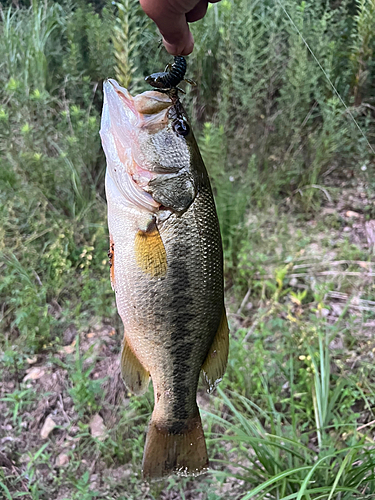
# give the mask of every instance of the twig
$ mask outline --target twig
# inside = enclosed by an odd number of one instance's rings
[[[303,196],[302,190],[312,188],[318,189],[322,191],[326,196],[329,202],[332,202],[332,199],[327,190],[323,187],[319,185],[313,184],[309,185],[307,185],[294,191],[295,193],[298,192]]]
[[[322,174],[323,177],[326,177],[327,176],[338,167],[338,165],[334,165],[330,167],[327,171]]]
[[[43,286],[43,284],[39,276],[36,272],[37,271],[33,270],[33,273],[39,286]]]
[[[60,407],[63,414],[68,423],[69,425],[71,421],[65,411],[63,402],[62,397],[60,392],[59,397]]]
[[[366,261],[338,260],[340,261],[327,261],[327,263],[326,264],[321,262],[317,264],[312,263],[312,264],[307,263],[305,264],[301,264],[295,265],[293,266],[293,270],[310,266],[319,265],[327,265],[334,266],[347,264],[345,265],[357,265],[361,266],[373,264],[372,262]]]
[[[246,334],[243,340],[243,342],[246,342],[248,339],[253,333],[256,327],[258,326],[260,319],[256,319],[253,323],[252,325]]]
[[[251,288],[249,288],[243,299],[239,308],[238,309],[236,314],[239,315],[241,314],[242,310],[246,303],[249,297],[251,292]]]
[[[294,273],[285,275],[285,278],[289,279],[290,278],[300,278],[314,275],[315,276],[325,276],[329,275],[336,276],[352,276],[371,277],[375,276],[375,273],[366,272],[362,273],[363,272],[339,271],[319,271],[321,272],[307,273],[308,272],[302,273]],[[258,273],[254,275],[254,279],[271,279],[276,277],[272,274],[261,275]]]
[[[375,424],[375,420],[373,420],[361,426],[356,429],[357,431],[362,430],[362,429],[371,425]]]
[[[362,101],[361,105],[364,107],[371,109],[373,111],[375,111],[375,107],[367,103],[363,103]]]
[[[341,271],[321,271],[313,274],[320,276],[331,275],[335,275],[340,276],[338,275],[347,276],[354,276],[371,277],[375,276],[375,273],[367,272],[361,273],[363,272]],[[291,278],[296,277],[309,276],[312,274],[306,273],[294,273],[296,274],[292,274],[286,275],[286,277]]]

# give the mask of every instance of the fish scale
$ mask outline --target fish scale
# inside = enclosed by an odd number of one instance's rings
[[[228,329],[224,309],[223,258],[219,224],[208,176],[181,103],[152,91],[134,97],[112,80],[104,84],[104,102],[101,133],[103,145],[107,158],[106,188],[108,207],[108,222],[111,241],[111,274],[118,310],[124,325],[124,340],[121,358],[122,376],[129,389],[138,395],[145,391],[151,376],[154,390],[154,408],[147,434],[143,462],[143,474],[146,479],[154,479],[174,473],[195,475],[208,470],[208,460],[202,425],[196,400],[198,382],[201,372],[208,391],[212,390],[224,374],[228,352]],[[184,137],[174,130],[173,120],[185,120]],[[122,158],[123,169],[119,169],[119,149],[126,152],[126,158]],[[136,181],[139,176],[150,181],[141,187]]]

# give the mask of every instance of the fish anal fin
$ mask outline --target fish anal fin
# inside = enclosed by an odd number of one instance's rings
[[[142,365],[129,345],[125,337],[124,339],[121,356],[121,375],[126,386],[133,394],[140,395],[145,393],[148,387],[150,374]]]
[[[139,230],[136,235],[135,240],[135,255],[137,264],[144,273],[148,274],[152,277],[162,277],[166,275],[167,269],[167,256],[165,248],[157,226],[155,222],[151,222],[148,226],[146,230]]]
[[[212,392],[216,387],[223,377],[226,369],[229,349],[229,329],[225,310],[224,308],[218,330],[205,360],[202,366],[202,378],[206,386],[207,392]]]
[[[198,408],[195,416],[186,421],[178,433],[172,432],[152,419],[149,425],[145,446],[142,466],[143,476],[144,480],[150,480],[157,479],[175,474],[182,476],[196,476],[208,471],[209,464],[204,434]]]

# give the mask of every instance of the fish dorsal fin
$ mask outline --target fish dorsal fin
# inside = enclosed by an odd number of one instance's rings
[[[146,230],[139,230],[136,235],[135,240],[135,253],[137,265],[140,267],[143,272],[157,278],[165,276],[167,269],[167,258],[166,251],[157,226],[153,220],[148,226]]]
[[[150,374],[143,366],[138,359],[130,347],[125,337],[124,339],[121,356],[121,374],[126,387],[133,393],[137,395],[141,395],[147,390]]]
[[[229,329],[225,310],[224,308],[218,330],[205,360],[202,366],[202,378],[208,392],[212,392],[216,387],[223,377],[226,369],[229,349]]]

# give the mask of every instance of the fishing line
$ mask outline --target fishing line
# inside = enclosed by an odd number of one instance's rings
[[[300,37],[322,72],[326,78],[330,85],[354,123],[365,140],[373,154],[375,155],[375,151],[369,141],[367,137],[359,125],[354,116],[344,101],[331,80],[312,50],[299,29],[292,19],[280,0],[277,0],[277,2],[280,6],[284,12],[290,22]]]

